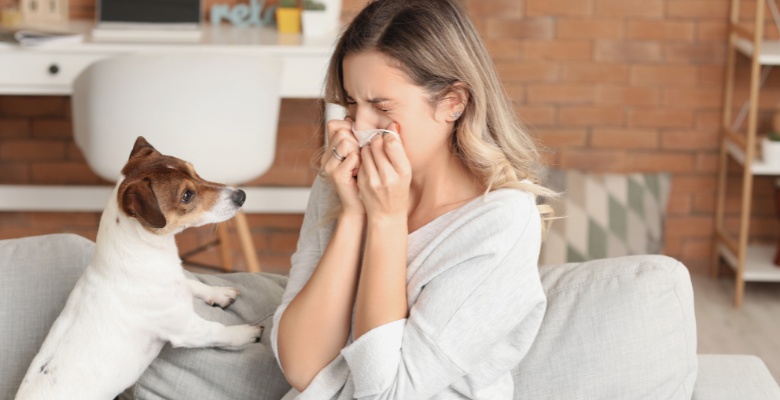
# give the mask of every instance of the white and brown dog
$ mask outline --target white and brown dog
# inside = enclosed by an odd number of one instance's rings
[[[75,286],[63,310],[51,328],[39,352],[33,360],[16,396],[16,400],[110,400],[134,383],[169,341],[175,347],[237,347],[259,341],[263,327],[249,325],[227,326],[202,319],[193,310],[193,295],[214,306],[226,307],[233,303],[239,292],[233,288],[213,287],[185,278],[174,237],[185,228],[224,221],[234,216],[245,200],[245,192],[201,179],[189,163],[160,153],[139,136],[101,219],[93,258]]]

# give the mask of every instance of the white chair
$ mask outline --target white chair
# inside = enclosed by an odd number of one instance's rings
[[[265,173],[274,160],[280,101],[281,61],[272,57],[225,54],[174,54],[140,54],[116,57],[97,62],[82,72],[74,82],[72,104],[75,141],[92,170],[105,180],[116,181],[137,136],[143,136],[161,152],[189,161],[204,179],[231,185],[246,183]],[[239,213],[235,218],[237,231],[249,271],[259,271],[260,267],[244,213]],[[232,271],[232,260],[228,250],[227,229],[224,224],[219,224],[218,232],[223,268]]]

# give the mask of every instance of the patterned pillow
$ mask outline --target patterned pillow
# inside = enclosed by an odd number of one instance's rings
[[[667,173],[607,174],[591,173],[573,170],[562,170],[552,169],[549,174],[546,186],[561,193],[560,198],[556,199],[552,204],[559,219],[554,220],[541,249],[540,265],[580,262],[596,259],[630,255],[657,254],[663,250],[664,217],[671,184],[671,175]]]

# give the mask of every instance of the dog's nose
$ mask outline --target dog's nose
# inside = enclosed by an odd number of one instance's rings
[[[235,205],[239,206],[239,207],[243,205],[246,199],[246,193],[242,190],[238,189],[240,190],[237,190],[232,194],[231,199],[234,203]]]

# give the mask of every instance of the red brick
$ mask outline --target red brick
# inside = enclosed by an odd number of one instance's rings
[[[32,136],[40,138],[71,139],[73,136],[72,127],[72,123],[70,120],[60,119],[34,119],[32,122]]]
[[[540,129],[538,132],[538,138],[543,145],[551,147],[581,147],[586,145],[587,139],[587,131],[584,129]]]
[[[51,160],[60,160],[64,159],[65,153],[65,147],[64,143],[60,141],[42,140],[7,140],[0,143],[0,159],[7,160],[24,160],[28,161]]]
[[[530,60],[575,61],[587,61],[592,59],[592,44],[590,41],[574,40],[562,40],[550,41],[530,40],[526,42],[526,58]]]
[[[501,39],[488,39],[484,41],[486,47],[491,57],[494,61],[503,60],[521,60],[524,56],[524,51],[523,40],[517,39],[507,39],[503,38]]]
[[[526,0],[526,15],[531,16],[587,16],[592,15],[593,7],[592,0],[580,0],[576,1],[564,0]]]
[[[64,115],[65,109],[65,97],[59,96],[0,96],[0,116],[13,117],[60,117]]]
[[[694,123],[694,116],[691,111],[687,111],[675,109],[641,108],[636,108],[629,111],[628,120],[629,126],[646,127],[692,127]]]
[[[270,244],[269,249],[274,253],[286,253],[290,254],[296,250],[297,246],[298,237],[299,237],[298,233],[291,233],[279,232],[274,234],[270,235]]]
[[[631,130],[603,128],[594,128],[592,133],[590,142],[591,146],[598,148],[621,149],[654,149],[658,148],[659,138],[658,132],[654,130]]]
[[[711,238],[714,226],[714,217],[708,217],[692,216],[682,217],[668,216],[666,220],[665,232],[665,236],[669,239],[673,240],[681,238]]]
[[[718,169],[718,155],[714,153],[708,153],[706,154],[697,154],[696,159],[696,171],[700,173],[717,173]],[[717,142],[715,146],[717,147]]]
[[[700,21],[697,23],[696,40],[700,42],[717,42],[722,44],[727,40],[728,34],[728,25],[726,21]]]
[[[597,16],[623,18],[630,17],[653,18],[659,18],[663,17],[664,7],[665,1],[657,0],[597,0],[595,6],[595,12]]]
[[[509,63],[497,62],[496,67],[502,81],[505,82],[539,82],[546,81],[551,82],[557,80],[559,73],[559,68],[557,64],[553,63],[541,62]]]
[[[630,106],[643,105],[645,106],[656,105],[660,103],[660,89],[649,87],[627,86],[599,86],[597,90],[597,104],[604,105],[625,105]]]
[[[704,86],[722,86],[725,81],[725,68],[722,66],[708,66],[700,66],[698,69],[698,75],[697,84]]]
[[[559,18],[557,21],[557,37],[563,39],[583,39],[587,38],[596,39],[618,39],[623,38],[624,25],[624,21],[605,19],[571,19]]]
[[[638,152],[628,154],[626,158],[626,168],[631,171],[640,172],[665,172],[684,173],[693,170],[695,163],[695,159],[694,155],[687,153],[662,153],[652,152],[650,153]]]
[[[718,142],[719,132],[715,131],[683,130],[665,130],[661,135],[661,148],[671,150],[688,150],[692,151],[703,150],[717,150],[719,145]]]
[[[80,185],[99,184],[103,182],[86,164],[77,162],[40,162],[32,164],[31,169],[31,182],[37,184]]]
[[[599,61],[614,62],[618,61],[629,62],[656,62],[662,60],[662,47],[659,43],[647,42],[606,41],[598,41],[595,47],[595,59]]]
[[[550,103],[561,104],[584,103],[592,103],[595,96],[595,88],[591,85],[578,85],[555,83],[553,84],[542,84],[529,86],[527,90],[527,101],[532,104],[537,103]]]
[[[646,85],[673,86],[691,86],[695,84],[698,70],[695,66],[657,65],[637,65],[630,68],[631,83]]]
[[[708,193],[712,196],[714,196],[717,188],[717,176],[686,175],[681,174],[676,176],[675,176],[672,184],[675,188],[675,192],[677,193],[693,195],[705,195]]]
[[[716,209],[716,198],[711,194],[694,194],[693,213],[714,213]]]
[[[628,66],[622,63],[566,63],[563,68],[562,80],[570,82],[588,82],[611,83],[623,83],[628,81],[629,73]]]
[[[666,12],[667,17],[674,18],[714,19],[721,20],[726,20],[729,15],[729,2],[725,1],[701,0],[676,0],[665,3],[667,7]]]
[[[4,162],[0,164],[0,184],[18,184],[29,183],[30,179],[29,167],[27,163],[23,162],[14,162],[12,163]]]
[[[722,65],[725,61],[726,51],[724,46],[720,43],[698,43],[694,44],[669,44],[664,47],[664,57],[670,63],[701,64],[713,64]]]
[[[556,116],[555,108],[550,106],[542,106],[520,105],[515,107],[521,121],[526,124],[533,127],[544,126],[550,126],[555,124]]]
[[[663,94],[663,104],[670,107],[691,108],[722,108],[723,93],[720,87],[713,88],[709,87],[707,88],[683,88],[679,89],[673,88],[665,88]]]
[[[570,150],[562,150],[560,158],[560,164],[562,168],[571,169],[576,169],[594,172],[622,172],[625,161],[625,153],[621,151],[593,150],[578,150],[572,149]]]
[[[690,214],[692,205],[692,197],[686,194],[682,195],[678,195],[673,192],[670,196],[667,204],[666,211],[668,215],[672,215],[683,216]]]
[[[559,118],[560,123],[564,125],[577,126],[621,126],[624,122],[624,112],[623,107],[606,107],[585,106],[581,107],[575,106],[570,107],[561,107]]]
[[[510,17],[515,18],[523,16],[523,2],[515,0],[481,0],[477,1],[467,1],[467,9],[469,14],[472,18],[477,17],[500,15],[504,17]]]
[[[508,84],[503,86],[510,100],[516,103],[522,103],[526,101],[526,86],[523,84]]]
[[[628,21],[626,38],[633,40],[670,41],[687,42],[692,41],[694,36],[694,24],[689,22],[644,20],[636,20],[632,21]]]
[[[19,118],[4,118],[0,120],[0,139],[17,138],[21,138],[28,137],[30,133],[30,124],[27,119]]]
[[[487,37],[492,38],[513,38],[525,40],[530,39],[552,39],[554,35],[554,21],[550,18],[536,18],[520,20],[507,19],[503,18],[488,18],[486,21]]]
[[[723,116],[720,110],[717,111],[703,110],[697,112],[696,115],[695,128],[702,130],[718,130],[722,128],[722,122]]]

